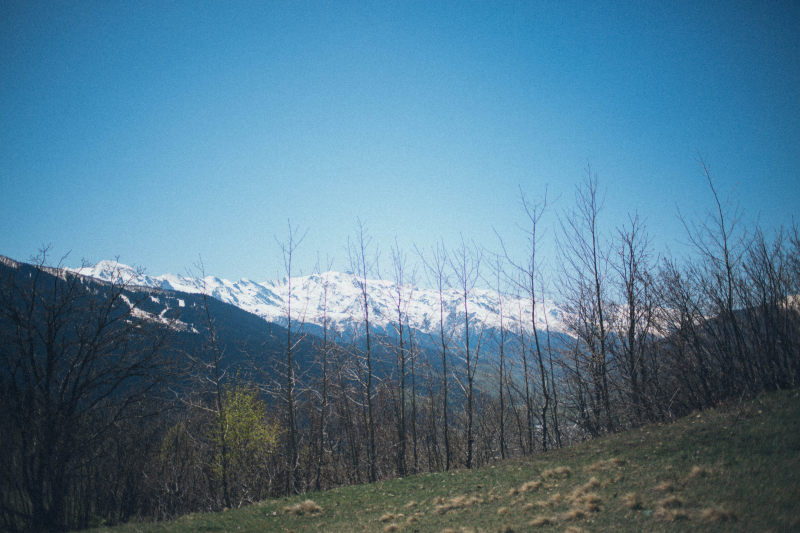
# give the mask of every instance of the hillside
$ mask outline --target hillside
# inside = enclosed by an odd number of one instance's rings
[[[775,392],[744,403],[734,402],[716,409],[695,413],[669,425],[651,425],[526,459],[515,460],[477,470],[419,475],[371,485],[353,486],[290,498],[272,499],[244,508],[216,514],[193,514],[171,522],[155,524],[130,524],[114,528],[99,528],[96,532],[273,531],[377,531],[439,532],[454,531],[799,531],[800,523],[800,390]]]

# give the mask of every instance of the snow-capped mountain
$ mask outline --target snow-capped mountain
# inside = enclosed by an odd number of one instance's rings
[[[260,282],[244,279],[234,282],[212,276],[197,278],[172,274],[149,276],[126,265],[113,261],[102,261],[93,266],[73,270],[78,273],[107,281],[123,281],[129,284],[193,293],[203,293],[252,313],[269,322],[285,325],[290,291],[292,320],[323,326],[323,317],[327,317],[328,326],[346,334],[356,334],[363,321],[361,279],[349,273],[331,272]],[[399,286],[388,280],[366,280],[371,326],[390,332],[398,317],[397,302],[400,291],[408,326],[422,333],[436,334],[439,328],[440,302],[438,290],[407,285]],[[495,290],[475,289],[470,292],[467,304],[470,316],[470,328],[500,328],[500,296]],[[502,294],[503,324],[509,330],[531,332],[530,300]],[[547,326],[554,333],[565,333],[563,312],[550,299],[536,305],[536,328],[543,331]],[[450,288],[443,292],[443,310],[448,329],[461,330],[464,322],[464,301],[458,290]]]

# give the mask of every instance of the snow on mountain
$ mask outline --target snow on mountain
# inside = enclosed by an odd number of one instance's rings
[[[149,276],[129,266],[112,261],[102,261],[93,266],[74,269],[76,273],[108,281],[120,281],[134,285],[193,293],[203,293],[252,313],[267,321],[285,325],[291,287],[291,312],[293,320],[322,326],[325,314],[329,326],[345,334],[356,332],[363,322],[361,279],[350,273],[328,272],[259,283],[246,279],[233,282],[213,276],[198,278],[169,274]],[[409,326],[421,332],[435,334],[439,328],[440,305],[438,290],[403,285],[401,291]],[[366,280],[370,321],[376,328],[390,331],[397,318],[398,286],[393,282],[382,280]],[[475,288],[469,295],[468,304],[471,328],[490,327],[500,328],[500,301],[497,291]],[[531,310],[529,300],[509,295],[502,295],[503,319],[505,327],[515,331],[531,331]],[[464,308],[462,295],[454,288],[443,292],[443,311],[448,328],[463,329]],[[545,300],[543,309],[541,302],[536,305],[536,328],[542,330],[547,326],[554,332],[566,332],[562,312],[552,300]]]

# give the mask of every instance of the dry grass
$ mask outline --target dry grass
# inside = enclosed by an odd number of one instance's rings
[[[564,533],[586,533],[586,530],[582,528],[574,526],[568,526],[564,531]]]
[[[683,500],[676,496],[671,496],[661,500],[657,502],[656,506],[663,509],[676,509],[684,506]]]
[[[541,475],[543,479],[564,479],[568,477],[572,474],[572,468],[564,466],[544,470]]]
[[[508,507],[503,506],[498,509],[497,512],[498,515],[503,515],[508,513],[509,511]]]
[[[440,497],[434,500],[435,505],[434,510],[437,514],[446,514],[448,511],[460,509],[483,503],[482,499],[476,496],[467,497],[465,496],[457,496],[446,500]]]
[[[592,464],[587,467],[586,466],[586,470],[591,472],[594,471],[605,470],[613,468],[619,468],[623,467],[626,463],[624,459],[614,457],[606,460],[602,460]]]
[[[641,498],[637,493],[633,492],[628,492],[623,496],[622,500],[624,505],[629,509],[634,510],[638,510],[643,508],[643,502]]]
[[[560,516],[562,520],[566,521],[579,520],[587,517],[587,513],[583,509],[577,508],[572,508],[567,511]]]
[[[701,520],[708,522],[732,522],[738,520],[735,514],[719,507],[704,508],[700,513]]]
[[[655,486],[655,490],[662,492],[672,492],[676,489],[675,488],[672,482],[664,481]]]
[[[290,514],[296,515],[298,516],[308,514],[313,515],[322,513],[323,509],[317,504],[313,500],[308,499],[292,506],[285,507],[284,511]]]
[[[559,505],[563,500],[563,496],[559,493],[554,493],[546,500],[540,501],[535,504],[541,507],[553,507]]]
[[[687,480],[691,480],[697,478],[703,478],[711,475],[714,471],[710,468],[705,466],[695,465],[690,471],[687,476]]]
[[[526,503],[523,507],[523,509],[521,509],[525,512],[528,512],[536,508],[536,504],[534,503]]]
[[[683,510],[679,509],[668,509],[660,508],[655,511],[653,516],[658,519],[671,522],[676,521],[689,519],[688,513]]]
[[[382,522],[388,522],[402,518],[404,518],[404,514],[399,514],[387,513],[382,516],[378,519]]]
[[[600,506],[602,499],[599,495],[591,490],[598,487],[601,484],[597,478],[593,477],[588,482],[575,488],[572,493],[568,496],[567,500],[575,510],[579,510],[586,513],[597,512],[600,510]]]
[[[417,523],[420,519],[424,517],[424,513],[421,512],[417,512],[407,518],[406,520],[406,524],[409,525]]]
[[[528,481],[519,488],[519,492],[526,492],[535,491],[539,489],[542,485],[542,481]]]
[[[510,489],[508,493],[509,496],[515,496],[519,494],[519,489],[515,487],[514,487]]]
[[[600,512],[600,505],[602,502],[602,498],[596,493],[592,492],[583,494],[578,498],[573,500],[572,503],[573,507],[588,513],[596,512]]]
[[[406,504],[405,504],[404,508],[407,509],[411,509],[417,506],[417,502],[412,500]]]
[[[542,527],[555,524],[555,522],[553,518],[543,516],[539,516],[530,521],[528,525],[534,527]]]
[[[399,525],[395,523],[391,523],[391,524],[386,525],[383,530],[386,533],[392,533],[400,531],[400,527]]]

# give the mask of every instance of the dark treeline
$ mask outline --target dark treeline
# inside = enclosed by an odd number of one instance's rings
[[[737,211],[722,203],[707,172],[712,202],[708,218],[683,221],[695,253],[688,260],[655,256],[643,220],[634,215],[611,235],[601,231],[602,210],[596,177],[589,175],[558,227],[560,276],[544,280],[537,253],[546,198],[534,203],[523,197],[521,215],[528,250],[523,257],[510,256],[500,234],[500,254],[482,250],[464,241],[451,250],[442,243],[429,250],[415,250],[423,269],[415,271],[404,251],[391,247],[391,278],[396,284],[389,332],[371,327],[370,280],[377,254],[362,224],[348,245],[350,264],[359,281],[360,307],[356,331],[335,331],[328,319],[327,291],[323,291],[321,325],[312,337],[302,308],[287,306],[284,325],[261,350],[230,342],[222,334],[209,297],[202,291],[194,345],[176,340],[178,315],[156,323],[139,312],[148,297],[120,283],[98,283],[54,269],[18,266],[0,280],[1,332],[0,374],[2,454],[0,461],[0,528],[7,530],[62,530],[130,520],[165,519],[189,512],[236,507],[268,497],[440,470],[478,467],[505,458],[533,454],[595,436],[676,417],[732,399],[799,385],[800,369],[800,235],[796,226],[771,233],[741,226]],[[438,310],[426,334],[409,327],[408,310],[415,297],[411,282],[419,274],[439,293]],[[498,289],[496,327],[484,331],[475,320],[470,297],[480,284]],[[568,335],[551,332],[544,294],[557,296]],[[281,244],[287,279],[292,279],[292,257],[303,238],[292,226]],[[445,291],[458,290],[461,308],[456,312],[445,308]]]

